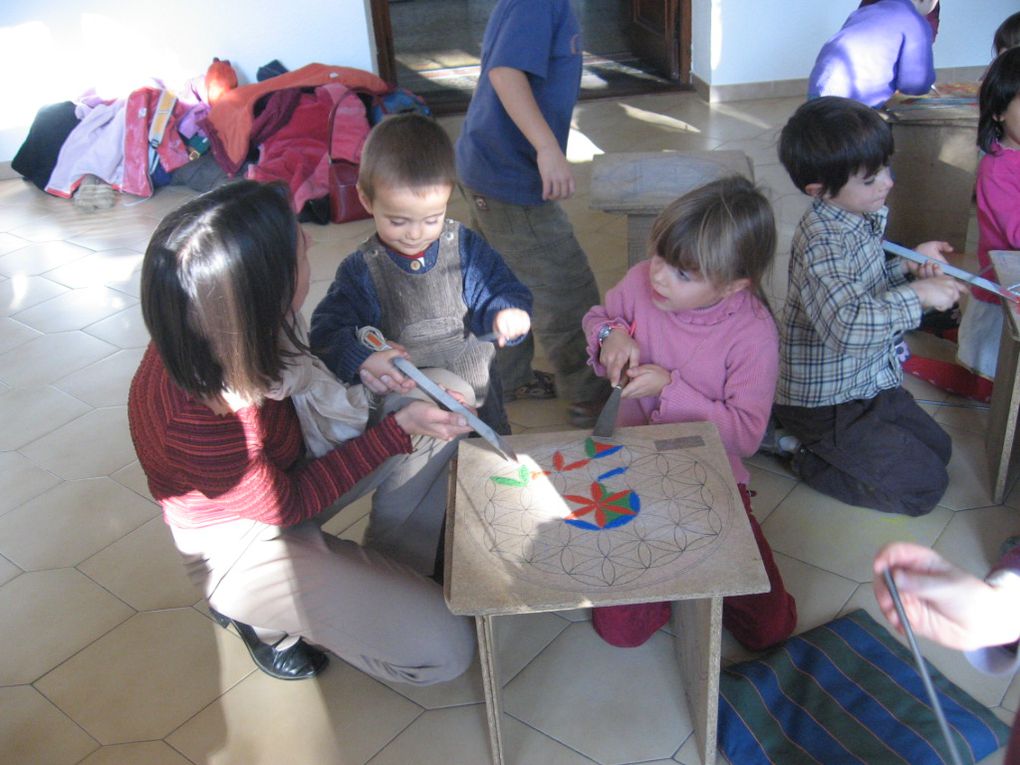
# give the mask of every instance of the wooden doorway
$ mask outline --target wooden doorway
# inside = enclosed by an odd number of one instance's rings
[[[422,94],[437,113],[454,113],[465,109],[477,79],[482,34],[495,0],[374,0],[371,4],[379,73],[386,81]],[[580,99],[598,98],[667,90],[690,89],[691,0],[572,0],[581,26],[585,53]]]

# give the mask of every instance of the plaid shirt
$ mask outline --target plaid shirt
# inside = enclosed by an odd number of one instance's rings
[[[881,245],[888,209],[871,214],[854,214],[817,199],[801,220],[793,238],[787,296],[781,329],[781,360],[776,400],[778,404],[811,407],[839,404],[852,400],[872,398],[881,391],[901,385],[902,370],[893,347],[899,334],[920,324],[921,306],[917,296],[907,285],[900,258],[886,260]]]

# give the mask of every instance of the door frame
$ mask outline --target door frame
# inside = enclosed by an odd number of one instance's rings
[[[376,62],[379,76],[391,86],[397,86],[397,72],[395,50],[389,7],[389,0],[371,0],[371,18],[376,51]],[[692,0],[675,0],[680,18],[678,31],[679,43],[678,69],[676,82],[690,86],[692,76],[691,67],[691,47],[692,43],[691,10]]]

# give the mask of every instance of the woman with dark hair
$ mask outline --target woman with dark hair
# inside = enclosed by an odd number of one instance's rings
[[[233,623],[259,667],[277,679],[314,677],[328,662],[320,644],[353,665],[380,678],[424,685],[450,679],[465,671],[474,653],[471,624],[447,611],[440,587],[430,579],[445,505],[448,461],[456,449],[456,438],[470,431],[462,417],[400,394],[388,397],[364,431],[316,459],[307,459],[293,401],[269,397],[291,368],[307,361],[296,314],[309,289],[305,239],[290,208],[286,187],[243,181],[213,190],[170,213],[154,231],[142,269],[142,310],[152,341],[132,382],[128,405],[131,431],[138,458],[191,577],[204,593],[216,620],[225,627]],[[375,489],[366,547],[322,533],[320,525],[349,502]]]

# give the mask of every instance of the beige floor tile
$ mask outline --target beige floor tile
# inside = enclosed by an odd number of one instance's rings
[[[66,480],[106,476],[127,465],[136,457],[130,437],[126,405],[96,409],[58,428],[34,442],[21,447],[20,451],[36,464]]]
[[[154,517],[158,511],[155,505],[108,478],[96,478],[77,481],[65,482],[25,503],[0,517],[0,553],[25,570],[74,566]]]
[[[116,352],[101,360],[61,378],[54,383],[55,387],[95,407],[106,407],[122,405],[126,403],[131,380],[138,367],[144,352],[144,348],[133,348]]]
[[[8,233],[0,233],[0,256],[22,248],[30,244],[29,241],[15,236]],[[21,213],[16,211],[14,214],[19,221]],[[10,215],[9,209],[5,214]]]
[[[339,248],[337,242],[328,241],[320,243],[316,243],[309,247],[307,251],[310,268],[310,277],[312,281],[332,281],[342,260],[354,251],[355,246],[348,250]]]
[[[150,218],[145,216],[139,216],[135,219],[126,221],[112,217],[105,221],[99,221],[80,227],[75,234],[66,238],[70,242],[96,251],[123,248],[138,248],[139,242],[147,242],[161,217]]]
[[[25,275],[39,275],[82,258],[92,253],[90,249],[66,242],[59,236],[49,237],[55,241],[34,242],[0,257],[0,272],[8,276]]]
[[[89,407],[77,399],[53,388],[47,386],[39,388],[12,388],[0,392],[0,419],[5,425],[0,431],[0,450],[10,450],[32,441],[88,411]]]
[[[858,583],[776,552],[775,558],[787,590],[797,601],[798,618],[795,634],[803,632],[833,619],[857,589]]]
[[[1012,714],[1015,715],[1020,707],[1020,674],[1015,674],[1002,701],[1002,706]]]
[[[496,637],[500,667],[500,682],[505,685],[536,657],[548,644],[568,626],[567,622],[550,613],[498,617],[495,621]],[[391,688],[426,709],[436,709],[480,702],[484,700],[480,665],[477,654],[469,670],[460,677],[450,682],[425,687],[396,683],[385,683]]]
[[[16,452],[0,452],[0,516],[60,482],[57,477],[35,465],[23,455]]]
[[[956,512],[934,546],[941,553],[956,564],[983,578],[991,567],[1001,556],[1000,547],[1007,538],[1020,535],[1020,515],[1015,510],[1000,506]]]
[[[61,332],[80,329],[122,311],[135,303],[135,299],[119,291],[101,286],[71,290],[49,300],[15,314],[14,318],[31,327],[43,332]]]
[[[796,485],[796,479],[766,470],[755,465],[749,465],[748,469],[751,475],[749,488],[754,494],[751,499],[751,505],[756,518],[761,524],[779,504],[793,489]]]
[[[956,427],[962,430],[967,430],[978,434],[983,438],[988,428],[989,422],[989,406],[955,396],[949,395],[944,405],[937,409],[935,419],[940,425]]]
[[[110,477],[122,485],[130,489],[143,498],[147,500],[152,499],[148,486],[147,479],[138,462],[134,461],[123,468],[113,473]]]
[[[136,743],[122,744],[102,747],[81,761],[80,765],[191,765],[188,760],[162,741],[149,741]]]
[[[691,734],[674,757],[674,761],[683,765],[702,765],[702,760],[696,737]],[[720,750],[717,754],[717,763],[726,763],[726,761]]]
[[[67,291],[65,287],[40,276],[29,276],[18,274],[0,282],[0,315],[7,316],[21,312],[44,301],[51,299]]]
[[[403,765],[408,762],[417,765],[449,765],[453,763],[486,763],[490,761],[488,731],[484,708],[481,704],[451,709],[426,711],[370,761],[370,765]],[[558,742],[522,724],[508,715],[503,715],[504,753],[507,763],[514,765],[529,763],[548,765],[581,765],[592,762]]]
[[[619,649],[604,643],[587,624],[577,623],[568,627],[541,654],[507,685],[504,691],[505,708],[508,713],[598,762],[607,763],[632,762],[672,756],[692,729],[684,694],[681,674],[675,658],[672,639],[660,632],[639,648]],[[594,725],[593,721],[610,721],[612,725]]]
[[[962,429],[949,425],[943,425],[943,429],[953,438],[953,454],[948,467],[949,484],[940,504],[956,510],[987,506],[992,504],[990,475],[984,445],[984,434]]]
[[[253,671],[253,665],[241,641],[191,608],[137,614],[82,650],[36,683],[37,689],[102,744],[110,744],[159,739],[165,737]]]
[[[120,248],[93,253],[47,272],[45,277],[72,289],[92,287],[129,282],[134,274],[138,272],[142,261],[142,252]]]
[[[23,573],[21,569],[2,556],[0,556],[0,586],[2,586]]]
[[[11,765],[74,765],[100,745],[31,686],[0,687],[0,760]]]
[[[41,336],[41,333],[16,320],[3,316],[0,320],[0,353],[4,353],[37,337]]]
[[[144,348],[151,341],[148,332],[145,326],[140,304],[136,304],[126,309],[87,326],[85,332],[113,344],[122,349],[133,348]]]
[[[133,615],[133,610],[78,571],[68,568],[24,573],[0,588],[0,639],[5,647],[0,657],[0,685],[24,684],[31,683],[104,634]]]
[[[0,355],[0,379],[15,387],[25,387],[46,385],[109,356],[118,351],[115,346],[82,332],[73,331],[40,335],[5,353]]]
[[[900,539],[911,540],[931,545],[951,519],[951,511],[937,506],[929,515],[913,518],[850,506],[821,494],[800,483],[762,524],[763,531],[775,551],[857,582],[866,582],[872,580],[871,561],[875,552],[885,542]]]
[[[174,544],[169,528],[161,516],[154,518],[78,565],[78,569],[137,610],[154,610],[190,606],[203,594],[192,584],[185,571],[182,559]]]
[[[257,670],[166,738],[169,743],[193,762],[208,765],[278,765],[282,763],[329,763],[333,765],[363,765],[422,712],[421,708],[335,658],[326,671],[314,680],[295,682],[277,681]]]

